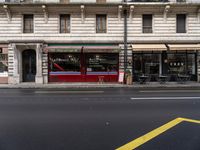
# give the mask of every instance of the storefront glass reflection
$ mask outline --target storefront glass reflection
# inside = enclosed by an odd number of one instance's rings
[[[87,54],[86,57],[87,68],[87,72],[117,72],[118,70],[118,54],[108,54],[110,55],[106,54]]]
[[[156,76],[160,75],[159,74],[160,64],[160,54],[158,53],[137,53],[139,54],[135,54],[133,55],[134,65],[134,69],[133,67],[135,79],[133,80],[138,80],[140,75],[148,75],[151,81],[155,81],[156,80]]]
[[[163,51],[165,52],[151,53],[146,53],[148,52],[142,53],[137,53],[133,54],[133,76],[135,81],[139,81],[139,76],[144,75],[148,76],[150,82],[151,81],[157,81],[159,75],[169,76],[168,77],[170,82],[171,81],[177,81],[177,76],[180,75],[188,75],[190,80],[197,80],[196,59],[196,53],[194,52],[185,52],[187,51],[180,52],[174,51],[176,52],[169,52]]]
[[[50,71],[57,72],[69,72],[67,71],[74,72],[80,72],[80,54],[70,53],[72,54],[64,53],[53,53],[49,55],[50,67]]]
[[[171,75],[170,81],[175,81],[178,74],[179,75],[186,75],[190,76],[191,81],[192,80],[196,80],[196,64],[195,62],[196,58],[195,53],[190,53],[184,52],[180,53],[173,52],[175,53],[168,53],[167,58],[168,56],[168,74]]]

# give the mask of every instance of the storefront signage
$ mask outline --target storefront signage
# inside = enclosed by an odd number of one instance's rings
[[[119,72],[119,77],[118,82],[123,83],[124,81],[124,72]]]
[[[184,63],[182,62],[170,62],[170,67],[177,67],[184,66]]]

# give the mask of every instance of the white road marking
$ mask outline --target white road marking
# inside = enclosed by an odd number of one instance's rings
[[[177,100],[178,98],[178,100],[182,99],[180,100],[191,99],[199,99],[200,101],[200,97],[134,97],[136,98],[131,98],[131,100],[168,100],[166,99]]]
[[[174,92],[172,93],[181,92],[187,92],[196,93],[196,92],[200,93],[200,90],[149,90],[145,91],[138,91],[141,93],[165,93]]]
[[[33,93],[40,94],[93,94],[104,93],[104,91],[36,91]]]

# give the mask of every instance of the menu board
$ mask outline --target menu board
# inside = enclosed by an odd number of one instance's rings
[[[119,72],[119,77],[118,82],[119,82],[123,83],[124,81],[124,72]]]

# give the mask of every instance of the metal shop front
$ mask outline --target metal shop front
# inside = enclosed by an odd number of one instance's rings
[[[84,46],[76,47],[67,46],[63,47],[57,47],[55,48],[49,47],[48,53],[48,57],[49,69],[48,68],[49,76],[49,82],[117,82],[118,80],[119,56],[118,50],[119,48],[115,46]]]

